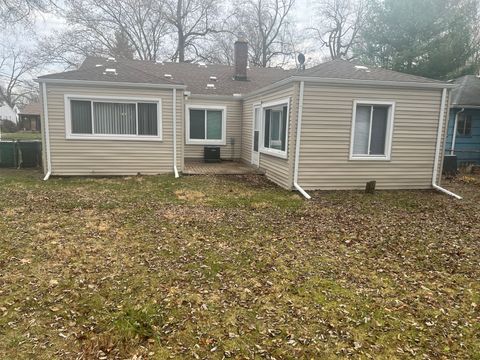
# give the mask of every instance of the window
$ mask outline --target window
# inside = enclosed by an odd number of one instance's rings
[[[194,107],[187,107],[187,133],[186,140],[187,144],[200,144],[221,145],[225,145],[225,130],[226,107],[214,107],[208,106]]]
[[[161,126],[160,101],[148,100],[144,99],[136,101],[130,99],[122,100],[112,100],[100,98],[88,99],[77,96],[68,96],[67,94],[65,103],[66,117],[66,128],[67,138],[80,139],[99,139],[118,139],[137,140],[141,139],[150,140],[161,140]]]
[[[351,159],[386,160],[390,160],[391,136],[391,131],[393,127],[394,102],[362,102],[356,101],[354,104],[354,109],[352,130]]]
[[[288,99],[274,103],[267,103],[262,106],[263,116],[263,145],[261,151],[268,154],[281,157],[286,159],[288,121],[289,103],[289,99]]]
[[[471,135],[472,121],[472,116],[464,113],[460,113],[459,115],[458,113],[457,128],[457,134],[461,136],[469,136]]]

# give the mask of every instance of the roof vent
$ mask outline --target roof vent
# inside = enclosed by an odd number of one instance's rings
[[[198,67],[207,68],[207,65],[204,63],[200,63],[199,62]]]
[[[106,74],[117,75],[117,72],[115,68],[106,68],[103,74]]]
[[[234,93],[233,96],[236,97],[240,97],[243,95],[240,93]]]
[[[212,81],[217,81],[217,77],[215,76],[210,76],[209,80],[210,79]]]
[[[368,70],[368,67],[360,65],[355,65],[355,68],[358,70]]]
[[[113,57],[108,57],[107,60],[109,62],[116,62],[116,59]]]
[[[164,76],[166,78],[171,79],[172,77],[172,75],[170,74],[165,73]]]
[[[104,65],[102,64],[96,64],[95,67],[101,67]]]
[[[207,84],[206,88],[209,89],[215,89],[215,84],[211,83],[207,83]]]

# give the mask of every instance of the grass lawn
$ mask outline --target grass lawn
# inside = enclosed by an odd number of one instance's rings
[[[41,138],[41,133],[37,132],[26,132],[6,133],[2,132],[1,135],[1,139],[4,140],[40,140]]]
[[[218,359],[227,358],[250,359],[325,359],[343,357],[383,359],[402,358],[439,359],[480,359],[480,178],[465,177],[445,186],[467,197],[462,202],[432,191],[393,191],[366,195],[361,192],[317,192],[309,203],[296,194],[279,189],[260,177],[183,177],[177,180],[170,176],[91,179],[85,178],[52,179],[43,183],[38,172],[0,171],[0,359],[156,359],[177,358]]]

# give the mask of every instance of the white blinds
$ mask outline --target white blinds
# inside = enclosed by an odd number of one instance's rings
[[[94,102],[94,130],[96,134],[127,134],[136,135],[136,104],[120,103],[110,103]]]

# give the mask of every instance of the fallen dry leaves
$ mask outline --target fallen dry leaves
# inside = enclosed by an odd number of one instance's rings
[[[374,196],[356,192],[317,192],[312,202],[305,202],[297,195],[271,185],[259,176],[233,177],[184,177],[176,181],[172,176],[93,179],[53,179],[46,183],[39,181],[34,173],[8,172],[0,180],[0,358],[11,359],[155,359],[178,358],[215,359],[233,358],[246,359],[336,358],[340,357],[453,359],[478,358],[480,352],[479,177],[458,178],[444,185],[466,196],[462,202],[431,191],[377,192]]]

